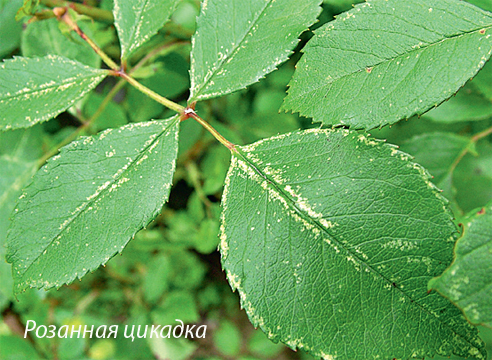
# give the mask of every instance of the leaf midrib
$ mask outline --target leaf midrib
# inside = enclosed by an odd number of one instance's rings
[[[359,264],[365,267],[388,283],[403,295],[410,300],[410,304],[414,304],[416,306],[422,311],[430,315],[441,323],[442,325],[461,338],[472,347],[476,349],[481,353],[479,348],[478,348],[466,338],[450,327],[449,327],[447,323],[443,322],[431,312],[426,309],[399,288],[392,286],[393,282],[367,264],[364,260],[359,257],[357,253],[354,253],[344,246],[344,244],[337,239],[320,223],[316,220],[312,218],[297,207],[297,203],[285,192],[273,178],[271,178],[262,171],[246,156],[237,147],[233,151],[233,155],[237,156],[243,161],[255,172],[262,178],[266,180],[268,185],[266,186],[272,186],[279,194],[281,196],[291,205],[294,211],[325,233],[332,241],[336,242],[337,246],[343,248],[346,252],[354,257]]]
[[[26,94],[28,95],[32,94],[49,89],[49,90],[58,88],[58,87],[72,83],[77,84],[78,81],[87,79],[92,78],[96,78],[100,76],[107,76],[104,70],[99,73],[93,72],[95,73],[85,76],[77,76],[66,79],[63,79],[63,81],[52,85],[41,88],[33,88],[26,91],[20,90],[11,95],[7,96],[0,94],[0,100],[8,100],[17,98]]]
[[[206,95],[201,98],[200,93],[208,85],[213,77],[221,70],[224,63],[235,56],[238,48],[239,48],[247,37],[251,30],[257,23],[266,10],[275,0],[269,0],[261,11],[255,19],[251,23],[247,30],[244,34],[241,39],[236,46],[232,47],[230,56],[225,56],[222,60],[217,63],[217,68],[209,77],[206,81],[202,82],[202,85],[198,87],[196,92],[190,100],[190,101],[202,99],[202,100],[206,98]]]
[[[418,48],[407,51],[390,58],[385,58],[380,61],[373,64],[367,66],[367,67],[374,68],[379,66],[382,64],[393,61],[397,59],[416,52],[423,52],[427,49],[450,40],[461,37],[478,32],[484,29],[487,30],[492,29],[492,25],[487,26],[464,32],[447,37],[440,40]],[[330,86],[334,83],[342,79],[353,76],[354,74],[362,72],[365,69],[361,68],[361,69],[356,70],[332,79],[326,83],[322,83],[318,86],[311,89],[307,92],[302,93],[302,95],[298,95],[295,99],[304,97],[323,88]],[[318,45],[314,46],[315,47],[321,47],[325,49],[333,49],[330,47],[325,47]],[[283,106],[281,107],[286,110],[290,109]],[[342,49],[338,49],[338,50],[346,51]],[[305,50],[308,51],[309,49]]]
[[[42,255],[45,250],[63,233],[66,228],[70,225],[86,210],[89,205],[93,203],[99,198],[101,194],[105,193],[114,184],[125,174],[131,169],[133,164],[139,161],[143,156],[147,149],[151,147],[158,139],[170,129],[175,126],[180,117],[176,116],[175,120],[170,123],[166,128],[159,133],[151,143],[141,150],[137,157],[130,162],[127,168],[123,171],[116,177],[105,187],[100,191],[98,195],[85,202],[80,208],[80,210],[65,224],[61,228],[55,235],[53,235],[51,240],[39,253],[25,269],[19,277],[23,277],[24,275],[31,267]]]

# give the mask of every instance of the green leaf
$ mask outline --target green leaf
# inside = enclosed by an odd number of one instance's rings
[[[179,319],[186,323],[195,323],[199,321],[200,317],[196,304],[196,300],[192,293],[184,290],[174,291],[168,294],[165,299],[159,307],[151,313],[152,318],[154,323],[165,325],[175,325],[176,323],[175,319]]]
[[[7,240],[7,260],[13,264],[13,272],[16,294],[29,287],[44,288],[58,287],[81,277],[105,263],[114,255],[122,250],[135,233],[147,225],[160,211],[169,194],[177,153],[178,117],[166,120],[134,124],[113,130],[109,129],[93,137],[82,138],[61,149],[60,154],[52,158],[35,175],[33,181],[23,194],[13,216]]]
[[[121,105],[111,100],[104,108],[102,112],[91,125],[91,131],[98,132],[110,128],[117,128],[126,125],[128,121],[126,114]],[[92,118],[104,100],[105,97],[95,92],[93,92],[88,95],[88,99],[83,106],[83,112],[86,116],[86,118]]]
[[[155,358],[160,359],[186,360],[190,358],[197,348],[196,343],[183,338],[167,338],[153,337],[148,340],[150,347]],[[132,349],[132,353],[134,353],[133,346]]]
[[[203,2],[200,15],[197,20],[197,30],[192,40],[193,46],[191,56],[191,89],[190,100],[201,100],[224,95],[243,88],[257,81],[275,69],[278,65],[286,60],[298,42],[298,36],[315,21],[320,12],[320,0],[253,0],[241,1],[219,0],[209,0]]]
[[[467,0],[468,2],[477,6],[483,9],[488,11],[492,11],[492,3],[488,0]]]
[[[220,247],[223,265],[232,288],[239,291],[241,302],[253,324],[260,327],[274,342],[279,340],[294,348],[301,348],[326,359],[421,358],[437,354],[470,356],[485,360],[485,351],[475,329],[468,324],[454,306],[436,293],[427,294],[427,283],[433,277],[440,274],[451,261],[456,231],[441,194],[430,182],[424,169],[409,160],[409,156],[394,147],[347,130],[314,129],[270,138],[245,147],[236,147],[224,189]]]
[[[37,169],[39,159],[42,155],[41,149],[42,141],[42,133],[41,128],[37,126],[32,128],[6,132],[0,132],[0,167],[1,171],[0,182],[0,272],[2,281],[0,281],[0,310],[6,300],[13,300],[13,285],[11,273],[11,266],[5,262],[5,251],[4,246],[7,235],[7,230],[10,224],[10,215],[15,207],[18,197],[22,194],[22,189],[26,186]]]
[[[115,24],[120,41],[122,53],[122,59],[127,59],[130,54],[144,43],[160,29],[169,18],[176,6],[178,0],[138,0],[134,1],[120,0],[115,0],[113,12],[115,20]]]
[[[453,184],[457,189],[456,199],[461,209],[468,212],[478,207],[485,206],[488,202],[492,201],[492,146],[488,141],[484,140],[476,144],[476,154],[469,153],[462,159],[454,171],[453,180]]]
[[[472,82],[488,100],[492,102],[492,62],[488,61],[477,75]]]
[[[248,349],[254,354],[261,357],[278,358],[280,353],[286,348],[280,343],[275,344],[268,340],[264,333],[260,331],[253,332],[248,345]]]
[[[416,114],[420,114],[444,101],[452,95],[480,70],[492,53],[492,15],[463,1],[453,0],[413,0],[409,1],[389,0],[375,0],[357,6],[315,31],[315,35],[303,50],[304,54],[298,64],[283,106],[283,110],[292,110],[327,125],[345,124],[358,129],[370,129],[393,123]]]
[[[57,19],[47,19],[49,20],[36,21],[29,24],[22,34],[22,44],[21,48],[23,56],[28,57],[40,57],[48,55],[57,55],[65,57],[95,68],[99,68],[101,63],[101,59],[87,43],[81,39],[71,40],[60,31]],[[83,24],[79,24],[83,31],[91,38],[94,38],[90,27]]]
[[[226,356],[231,357],[236,357],[239,353],[241,348],[242,336],[240,331],[234,324],[227,320],[222,320],[220,326],[214,334],[213,341],[215,346],[220,352]]]
[[[452,198],[452,194],[451,190],[452,184],[452,174],[457,164],[457,162],[463,154],[465,150],[472,148],[474,143],[468,138],[451,133],[430,133],[413,137],[402,145],[401,150],[414,156],[416,162],[420,164],[429,171],[433,178],[433,182],[441,189],[443,189],[447,198]]]
[[[446,123],[469,121],[474,121],[485,120],[492,117],[492,102],[483,95],[475,85],[474,81],[466,85],[453,97],[435,109],[432,110],[425,114],[425,117],[429,118],[435,122]]]
[[[469,321],[474,324],[481,324],[492,328],[492,277],[492,202],[479,211],[474,211],[463,220],[463,236],[457,241],[455,249],[455,258],[451,266],[440,276],[433,279],[429,282],[429,289],[434,289],[448,298],[462,310]]]
[[[14,17],[17,11],[22,4],[22,0],[11,0],[4,3],[5,4],[0,3],[0,57],[3,57],[11,52],[19,46],[21,38],[22,28],[22,23],[16,21]]]
[[[2,175],[0,178],[0,247],[3,247],[4,242],[9,224],[9,217],[21,192],[37,169],[37,161],[42,155],[41,149],[42,143],[42,131],[40,127],[34,127],[30,129],[5,132],[0,132],[0,167],[2,170]]]
[[[101,81],[107,76],[107,71],[88,67],[74,61],[59,56],[49,55],[42,58],[26,58],[18,57],[12,60],[4,61],[0,66],[0,130],[29,127],[39,122],[48,120],[70,107],[73,103],[95,87]]]

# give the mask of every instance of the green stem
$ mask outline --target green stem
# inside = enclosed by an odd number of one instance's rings
[[[476,142],[485,137],[492,134],[492,127],[489,128],[473,136],[472,139],[473,142]]]
[[[196,114],[194,110],[190,108],[187,108],[182,112],[186,115],[194,119],[199,123],[208,131],[223,145],[228,148],[231,152],[236,150],[235,149],[235,145],[230,142],[226,139],[216,130],[208,123]]]
[[[44,5],[51,8],[58,7],[67,7],[72,9],[76,12],[107,23],[114,23],[114,18],[112,12],[105,10],[69,1],[61,0],[41,0],[40,2]]]
[[[112,75],[120,77],[124,79],[134,87],[151,98],[168,108],[180,114],[184,113],[185,107],[174,102],[156,93],[143,85],[124,72],[119,71],[115,71]]]
[[[53,156],[58,152],[60,148],[66,145],[74,140],[85,130],[91,127],[103,112],[106,107],[112,100],[117,93],[125,86],[126,82],[122,78],[111,90],[106,96],[101,103],[98,108],[90,118],[81,126],[73,133],[62,141],[51,151],[50,151],[38,161],[38,167],[41,167],[47,160]],[[147,56],[142,59],[130,70],[130,74],[137,70],[143,66],[149,61],[151,60],[152,56]],[[158,50],[163,51],[164,46]],[[148,55],[152,55],[150,52]]]

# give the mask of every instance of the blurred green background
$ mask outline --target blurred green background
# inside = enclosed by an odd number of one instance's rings
[[[308,354],[292,351],[283,345],[270,342],[262,332],[254,329],[240,308],[238,294],[232,293],[220,265],[220,256],[217,251],[221,195],[230,157],[229,152],[212,138],[201,126],[190,119],[181,124],[178,165],[170,198],[161,215],[146,229],[141,231],[124,251],[95,272],[68,286],[48,291],[29,291],[14,299],[9,265],[0,261],[0,359],[173,359],[312,359]],[[488,63],[478,76],[449,101],[419,118],[413,118],[379,130],[372,131],[372,135],[398,145],[411,154],[434,175],[434,180],[450,201],[458,221],[465,213],[482,206],[492,199],[492,144],[490,135],[474,142],[472,136],[492,127],[492,64]],[[59,145],[78,135],[88,135],[129,123],[169,117],[172,113],[132,88],[125,86],[112,91],[117,81],[108,79],[71,109],[52,120],[29,129],[0,133],[0,245],[4,243],[11,212],[21,191],[33,173]],[[197,111],[229,140],[237,144],[246,144],[267,137],[301,128],[318,127],[308,119],[278,112],[300,53],[296,51],[291,60],[257,84],[228,96],[198,104]],[[167,25],[130,59],[133,65],[155,48],[167,43],[175,44],[171,49],[156,55],[153,62],[136,73],[143,85],[184,105],[188,96],[188,78],[190,43],[199,9],[199,1],[183,0]],[[100,60],[79,38],[62,35],[55,19],[29,23],[12,20],[23,0],[0,0],[0,55],[4,60],[16,55],[41,56],[50,53],[59,54],[93,66],[100,66]],[[76,338],[70,339],[22,338],[27,319],[46,325],[120,325],[117,339]],[[187,324],[208,325],[205,339],[137,339],[133,342],[123,337],[124,325],[176,324],[175,319],[180,319]],[[80,24],[112,58],[119,58],[119,48],[113,24],[86,21]],[[325,0],[320,20],[313,29],[333,19],[335,15],[349,9],[353,0]],[[492,355],[492,330],[481,328],[480,333]],[[112,1],[84,1],[109,11],[112,7]],[[474,0],[476,5],[492,11],[492,1]],[[300,47],[313,35],[305,32]],[[0,246],[2,260],[6,251]]]

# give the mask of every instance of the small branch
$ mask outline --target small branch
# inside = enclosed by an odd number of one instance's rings
[[[102,21],[108,23],[114,23],[114,18],[112,12],[105,10],[76,3],[70,1],[58,0],[41,0],[40,2],[44,5],[52,8],[59,7],[63,7],[70,8],[80,14],[86,15],[94,19]]]
[[[492,127],[489,128],[471,137],[470,142],[470,144],[461,152],[453,163],[450,168],[450,174],[452,174],[458,165],[464,157],[470,150],[471,145],[476,143],[483,138],[484,138],[492,134]]]
[[[71,18],[69,13],[66,8],[54,8],[53,11],[59,20],[64,22],[68,25],[71,30],[76,32],[82,39],[88,43],[91,47],[101,58],[108,67],[118,72],[119,67],[103,50],[99,48],[96,43],[86,35],[79,27],[75,21]]]

